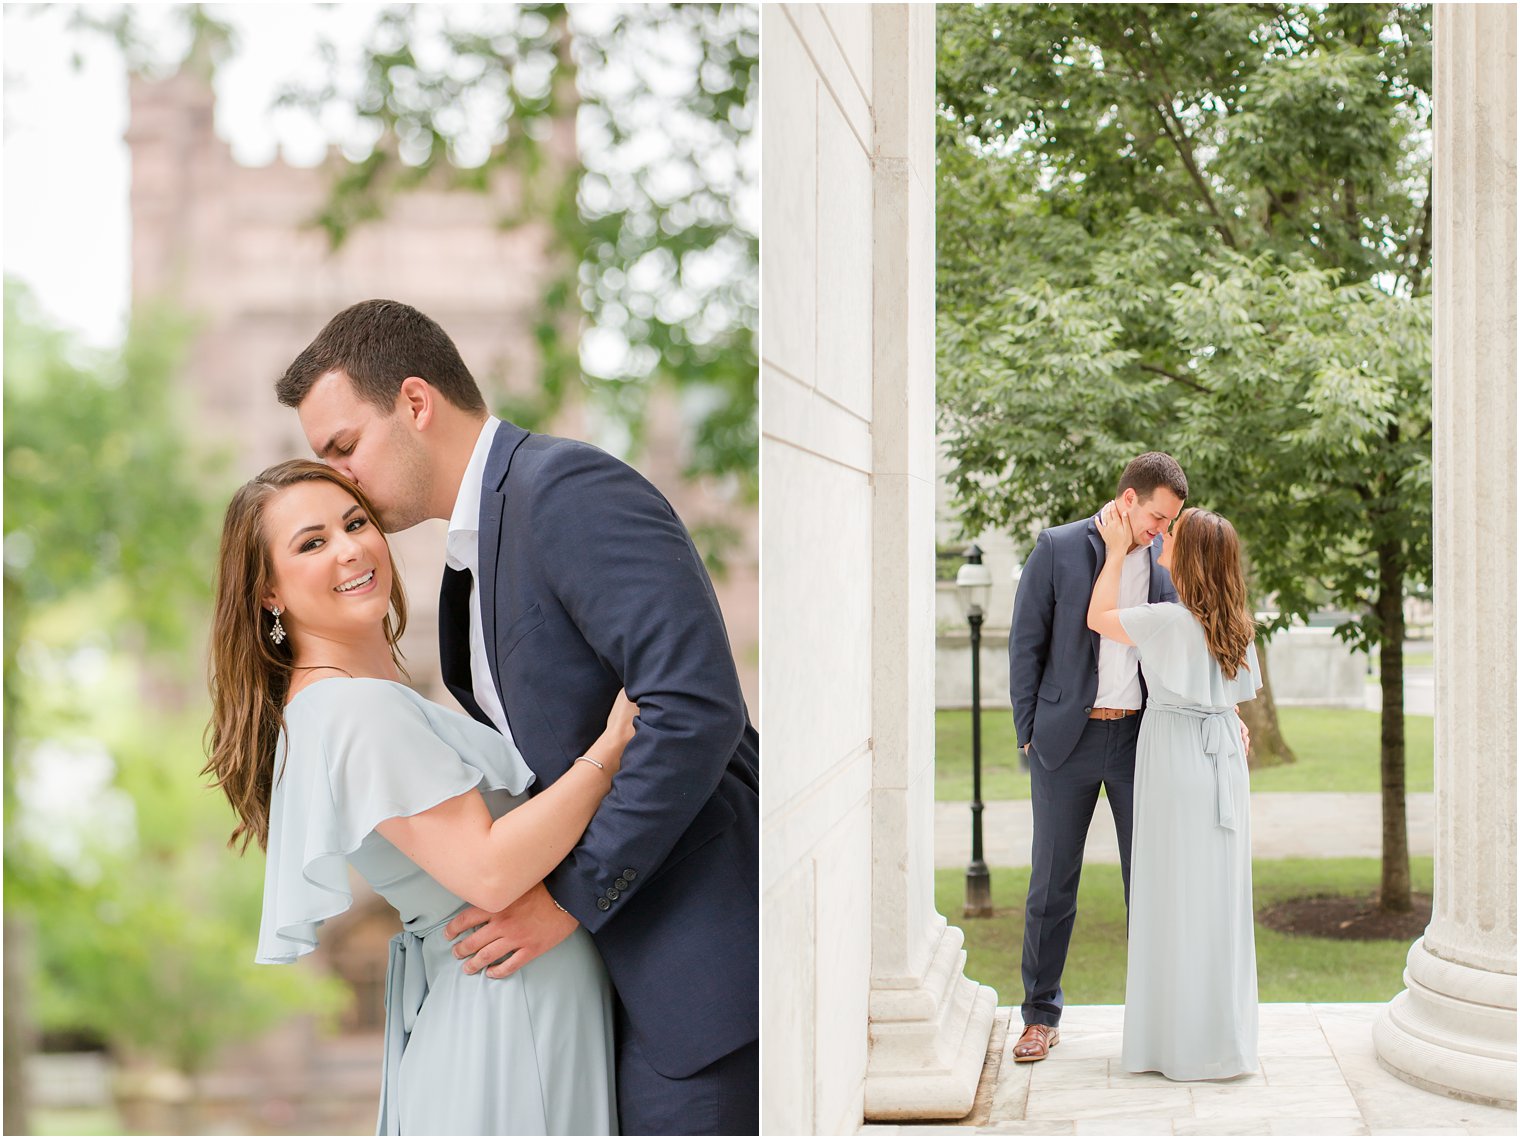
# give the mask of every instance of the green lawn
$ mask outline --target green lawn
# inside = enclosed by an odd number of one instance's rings
[[[122,1134],[122,1127],[115,1111],[109,1108],[93,1109],[37,1109],[31,1111],[29,1121],[34,1135],[52,1135],[105,1136]]]
[[[1252,771],[1252,787],[1258,791],[1379,791],[1379,714],[1371,711],[1286,706],[1277,710],[1283,735],[1299,757],[1299,763]],[[1018,770],[1013,718],[1008,709],[984,710],[982,719],[983,800],[1029,798],[1029,777]],[[941,800],[958,801],[971,799],[971,724],[969,711],[941,710],[936,717],[936,797]],[[1406,715],[1406,786],[1409,791],[1433,791],[1433,717]]]
[[[1390,1000],[1403,986],[1402,975],[1410,941],[1353,942],[1288,936],[1258,926],[1256,936],[1259,993],[1261,1002],[1378,1002]],[[1084,868],[1079,894],[1078,913],[1062,985],[1070,1004],[1123,1004],[1126,966],[1125,915],[1120,871],[1117,865],[1095,865]],[[994,868],[991,875],[996,916],[990,919],[963,919],[964,870],[953,868],[936,871],[937,909],[966,932],[967,976],[996,989],[1000,1005],[1018,1005],[1022,999],[1020,964],[1028,869]],[[1255,909],[1292,897],[1319,894],[1370,895],[1379,881],[1379,863],[1374,859],[1258,860],[1253,865]],[[1415,890],[1430,892],[1434,860],[1422,857],[1410,860]]]

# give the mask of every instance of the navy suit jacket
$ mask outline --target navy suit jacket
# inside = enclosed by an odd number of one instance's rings
[[[758,735],[749,721],[716,595],[689,534],[665,498],[632,468],[589,444],[533,433],[503,421],[493,442],[483,482],[480,517],[481,614],[493,678],[515,741],[543,787],[553,783],[599,735],[620,686],[641,709],[612,789],[572,853],[545,881],[549,891],[594,937],[632,1029],[659,1073],[682,1078],[758,1037]],[[468,573],[446,571],[440,610],[441,661],[446,684],[472,716],[489,723],[472,696],[469,660]]]
[[[1092,592],[1105,560],[1104,544],[1092,517],[1042,531],[1024,567],[1016,595],[1009,642],[1010,692],[1019,747],[1032,742],[1030,754],[1052,771],[1067,760],[1085,727],[1097,693],[1099,634],[1088,629],[1087,618]],[[1159,536],[1149,550],[1151,564],[1148,600],[1152,603],[1178,600],[1168,571],[1155,562],[1161,548]]]

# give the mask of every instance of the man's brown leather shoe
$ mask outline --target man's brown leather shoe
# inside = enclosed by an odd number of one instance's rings
[[[1016,1062],[1030,1062],[1042,1060],[1048,1056],[1049,1050],[1059,1043],[1059,1031],[1057,1027],[1038,1024],[1026,1025],[1012,1052]]]

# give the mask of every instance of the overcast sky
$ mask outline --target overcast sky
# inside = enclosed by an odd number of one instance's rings
[[[122,136],[126,125],[125,79],[107,51],[88,52],[78,73],[69,67],[69,48],[55,14],[6,6],[4,21],[4,272],[29,283],[50,315],[100,343],[119,336],[127,290],[127,161]]]

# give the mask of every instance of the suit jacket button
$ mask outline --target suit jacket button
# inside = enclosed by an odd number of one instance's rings
[[[602,911],[606,911],[610,908],[611,902],[605,898],[597,898],[597,908]]]
[[[630,882],[636,878],[636,871],[630,868],[624,870],[621,877]]]
[[[605,896],[606,900],[610,901],[614,901],[618,899],[621,894],[617,888],[610,888],[606,891]]]
[[[1084,710],[1085,713],[1089,714],[1093,711],[1092,706],[1087,706]]]
[[[624,890],[628,888],[628,883],[624,878],[620,877],[614,881],[614,887],[620,890]]]

